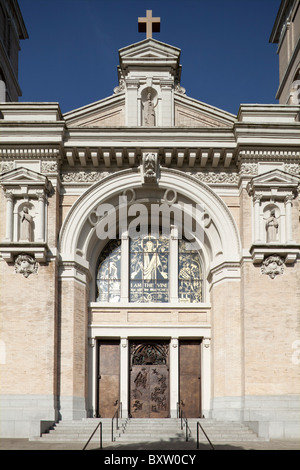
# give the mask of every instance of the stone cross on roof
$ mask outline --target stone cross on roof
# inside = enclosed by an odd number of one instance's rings
[[[138,31],[141,32],[146,32],[146,39],[152,38],[152,33],[155,32],[160,32],[160,17],[152,17],[152,10],[147,10],[146,13],[146,17],[141,18],[140,16],[138,19],[138,27],[139,27]]]

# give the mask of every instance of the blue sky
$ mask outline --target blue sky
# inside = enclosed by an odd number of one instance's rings
[[[268,42],[281,0],[86,0],[18,0],[30,38],[21,42],[19,78],[23,94],[19,101],[58,102],[63,113],[102,99],[113,94],[114,87],[118,85],[117,70],[119,49],[145,39],[145,33],[138,33],[138,17],[146,15],[146,10],[152,10],[154,16],[161,17],[161,33],[153,33],[153,39],[181,48],[182,84],[188,96],[230,112],[236,114],[241,103],[277,103],[275,97],[279,82],[279,64],[276,52],[277,46]]]

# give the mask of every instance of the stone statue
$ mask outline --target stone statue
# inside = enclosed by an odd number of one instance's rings
[[[278,220],[276,217],[275,213],[275,209],[272,209],[270,215],[270,216],[267,220],[266,224],[267,238],[267,243],[277,241],[277,236],[279,224]]]
[[[154,108],[155,108],[153,101],[151,99],[151,93],[148,93],[147,97],[147,101],[144,104],[143,123],[143,125],[148,126],[155,126],[155,112]]]
[[[29,242],[33,241],[33,219],[31,215],[29,214],[28,207],[24,207],[23,209],[23,213],[21,216],[20,237],[20,241],[29,241]]]

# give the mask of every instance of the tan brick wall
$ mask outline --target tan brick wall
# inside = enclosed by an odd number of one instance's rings
[[[222,199],[230,211],[232,215],[238,229],[239,231],[240,229],[241,222],[240,211],[240,202],[239,197],[227,196],[222,196]]]
[[[241,354],[242,350],[240,307],[240,286],[238,281],[225,281],[215,284],[211,292],[212,314],[212,383],[213,387],[212,394],[213,397],[233,396],[241,396],[242,392],[241,374],[242,360]]]
[[[60,352],[61,364],[61,396],[70,396],[85,397],[87,389],[87,300],[88,298],[85,286],[76,280],[64,280],[60,282],[61,294],[61,304],[60,308],[61,322],[61,348]]]
[[[285,267],[284,274],[272,279],[267,275],[261,274],[260,267],[255,267],[251,262],[245,262],[243,268],[243,285],[244,289],[243,298],[243,332],[245,344],[245,395],[274,395],[299,393],[300,385],[300,367],[292,363],[292,345],[295,340],[300,339],[300,263],[296,266]]]
[[[67,215],[71,208],[74,204],[78,198],[80,196],[74,195],[70,195],[66,196],[62,196],[61,198],[60,211],[60,217],[61,223],[62,225]]]
[[[14,266],[1,260],[0,264],[1,276],[1,321],[0,334],[5,343],[6,351],[6,362],[1,367],[1,391],[5,394],[52,394],[56,392],[55,386],[56,366],[56,324],[57,320],[56,311],[57,294],[56,289],[56,275],[55,262],[48,265],[40,265],[37,274],[31,274],[27,279],[21,274],[14,273]]]

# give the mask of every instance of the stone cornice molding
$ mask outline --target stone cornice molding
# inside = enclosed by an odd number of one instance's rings
[[[219,282],[231,280],[239,280],[241,275],[240,269],[241,267],[240,262],[229,262],[222,260],[219,264],[215,264],[210,270],[208,274],[208,280],[211,285],[210,290],[213,285]]]
[[[93,277],[88,267],[84,264],[82,259],[71,260],[62,260],[62,258],[59,262],[59,275],[60,279],[64,279],[71,280],[75,279],[80,282],[81,282],[85,285],[91,281]]]
[[[274,255],[279,256],[283,258],[286,265],[290,265],[294,263],[300,256],[300,244],[282,244],[276,243],[270,244],[258,243],[254,243],[250,248],[250,253],[252,260],[254,264],[260,264],[269,256]]]
[[[0,147],[0,157],[4,160],[27,159],[37,158],[40,159],[61,159],[61,151],[59,148],[51,147],[40,147],[32,146],[24,147],[16,146],[14,147],[11,146],[7,147]]]
[[[24,242],[0,242],[0,254],[2,258],[8,263],[12,263],[18,255],[22,254],[26,254],[34,257],[38,262],[45,263],[49,259],[55,258],[55,254],[50,251],[47,243],[31,242],[26,243]]]
[[[1,126],[5,124],[6,122],[10,124],[15,123],[19,125],[27,123],[28,124],[35,125],[40,123],[47,124],[63,122],[63,117],[58,103],[34,102],[19,102],[15,103],[9,102],[1,103],[1,111],[4,120],[1,120]]]
[[[250,149],[248,150],[240,150],[237,154],[237,161],[248,160],[248,161],[252,160],[259,161],[263,160],[263,161],[267,160],[278,161],[284,161],[288,160],[299,162],[300,156],[300,151],[287,149],[288,150],[267,149],[263,149],[259,150],[255,149]]]

